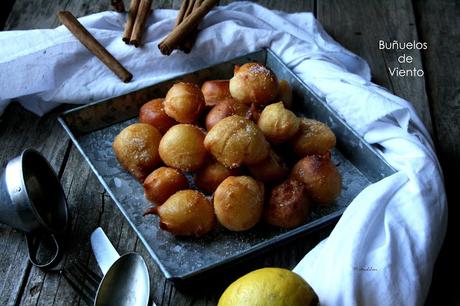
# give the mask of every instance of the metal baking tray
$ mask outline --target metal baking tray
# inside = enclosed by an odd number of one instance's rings
[[[220,267],[233,263],[243,258],[308,233],[338,219],[355,196],[367,186],[395,172],[376,150],[367,143],[354,131],[319,97],[312,92],[272,51],[264,49],[229,61],[190,73],[117,97],[76,108],[66,112],[60,116],[59,121],[94,172],[141,240],[166,277],[174,281],[188,280]],[[337,136],[337,146],[332,155],[343,180],[343,188],[340,196],[331,206],[314,209],[308,223],[291,230],[278,229],[261,223],[247,232],[231,232],[220,227],[201,238],[178,238],[159,228],[158,216],[141,216],[150,203],[144,198],[142,185],[121,168],[115,157],[111,147],[114,137],[125,127],[137,121],[138,111],[142,104],[153,98],[164,97],[167,91],[177,81],[187,81],[199,84],[206,80],[215,79],[228,79],[232,77],[234,66],[251,61],[260,62],[271,68],[278,78],[287,80],[292,87],[296,113],[327,123]]]

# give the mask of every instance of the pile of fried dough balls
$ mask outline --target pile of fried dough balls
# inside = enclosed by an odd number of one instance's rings
[[[114,139],[113,149],[120,164],[143,184],[146,198],[154,204],[144,214],[158,214],[161,228],[179,236],[201,236],[211,231],[218,222],[230,231],[244,231],[253,227],[262,219],[270,225],[288,229],[302,225],[308,220],[312,205],[329,205],[341,192],[341,177],[331,159],[330,150],[336,145],[336,137],[327,125],[315,120],[296,116],[292,111],[292,89],[286,80],[279,81],[273,72],[262,64],[247,63],[234,69],[234,76],[229,80],[213,80],[204,82],[201,88],[195,84],[182,82],[174,84],[167,93],[165,98],[154,99],[144,104],[140,109],[139,122],[124,128]],[[192,188],[184,173],[193,174],[193,185],[197,188]]]

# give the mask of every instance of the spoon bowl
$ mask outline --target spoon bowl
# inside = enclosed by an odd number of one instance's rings
[[[98,289],[96,296],[95,305],[100,306],[107,305],[134,306],[147,305],[149,300],[150,286],[148,270],[144,260],[138,253],[127,253],[120,257],[113,263],[105,275]]]

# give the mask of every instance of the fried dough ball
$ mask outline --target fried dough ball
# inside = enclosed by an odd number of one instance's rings
[[[286,141],[293,137],[297,132],[299,128],[300,120],[293,112],[285,108],[282,102],[271,104],[265,107],[262,112],[258,121],[258,126],[262,131],[266,138],[271,142],[275,144],[278,144]]]
[[[290,85],[287,80],[280,80],[279,83],[279,93],[278,97],[283,103],[285,107],[289,109],[292,108],[292,102],[293,98],[292,89]]]
[[[248,166],[249,169],[253,177],[265,183],[274,182],[280,181],[288,175],[289,171],[286,165],[274,151],[270,150],[269,156],[261,162]]]
[[[218,104],[224,100],[232,97],[229,90],[229,80],[210,80],[204,82],[201,88],[202,92],[204,96],[206,106],[210,106],[210,107],[214,106]]]
[[[203,194],[195,190],[188,189],[179,191],[169,197],[163,205],[150,208],[144,215],[149,214],[157,214],[160,218],[160,228],[168,231],[175,235],[182,236],[194,236],[199,237],[211,231],[215,224],[215,216],[212,204]]]
[[[230,176],[234,176],[240,173],[239,169],[229,169],[227,168],[217,161],[214,160],[209,163],[197,171],[195,178],[195,183],[198,188],[206,192],[211,193],[215,191],[215,190],[223,180]]]
[[[293,149],[296,154],[301,157],[308,155],[317,154],[322,154],[327,152],[331,149],[336,145],[336,139],[335,135],[329,127],[325,124],[321,122],[311,119],[305,118],[301,118],[299,129],[295,136],[292,138],[291,143]]]
[[[232,169],[240,166],[243,164],[250,165],[261,161],[267,157],[269,153],[269,145],[262,133],[252,121],[237,115],[233,115],[225,118],[218,122],[207,134],[204,141],[204,145],[208,151],[210,151],[215,158],[226,167]]]
[[[148,124],[142,123],[135,123],[125,128],[116,136],[112,145],[113,150],[117,159],[124,169],[130,173],[140,181],[143,182],[146,177],[161,161],[158,150],[161,137],[160,132],[154,127]]]
[[[253,227],[260,219],[262,214],[264,198],[264,188],[263,184],[248,176],[230,176],[221,183],[216,190],[214,196],[214,208],[218,221],[226,228],[232,231],[244,231]]]
[[[176,169],[168,167],[160,167],[152,172],[145,180],[143,184],[145,197],[150,201],[156,203],[154,204],[160,205],[164,202],[173,194],[180,190],[187,189],[188,187],[188,182],[185,176],[181,172]]]
[[[154,99],[146,103],[140,108],[139,117],[139,121],[142,123],[146,123],[151,125],[158,129],[160,133],[164,134],[169,128],[177,123],[174,119],[168,116],[165,112],[163,103],[164,99],[159,97],[158,99]]]
[[[233,115],[237,115],[245,117],[249,109],[249,106],[238,102],[232,98],[227,98],[212,108],[207,115],[205,121],[206,128],[208,131],[218,122],[224,118]]]
[[[293,179],[289,179],[272,189],[268,205],[264,212],[264,218],[266,222],[272,225],[287,229],[294,228],[304,223],[308,218],[310,210],[310,201],[303,183]]]
[[[330,152],[322,155],[310,155],[305,157],[295,164],[290,175],[294,178],[304,183],[307,191],[311,199],[319,204],[325,205],[330,203],[338,197],[341,191],[341,177],[336,167],[332,162]]]
[[[203,93],[196,84],[180,82],[173,85],[168,91],[164,101],[164,109],[167,115],[181,123],[195,123],[204,109],[205,103]]]
[[[166,165],[187,172],[196,170],[204,164],[207,154],[207,152],[203,144],[203,142],[205,135],[201,129],[191,124],[177,124],[168,130],[161,139],[159,146],[159,153],[161,158]]]
[[[278,81],[276,75],[269,69],[263,65],[258,63],[247,63],[239,67],[235,65],[234,72],[234,76],[230,79],[229,88],[232,97],[244,104],[267,104],[273,101],[278,96]]]

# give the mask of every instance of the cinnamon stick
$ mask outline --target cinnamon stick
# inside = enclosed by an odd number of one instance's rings
[[[197,25],[194,30],[190,33],[188,38],[183,42],[179,48],[181,50],[185,53],[187,54],[190,53],[193,46],[194,45],[198,35],[198,25]],[[193,9],[193,11],[197,10],[203,1],[201,0],[196,0]]]
[[[165,55],[169,55],[174,49],[178,47],[181,42],[198,26],[202,19],[218,2],[218,0],[204,0],[202,4],[180,23],[158,46],[161,52]]]
[[[132,78],[132,74],[117,61],[82,25],[69,11],[62,11],[58,13],[59,19],[76,38],[92,53],[108,67],[115,74],[124,82],[129,82]]]
[[[127,16],[127,20],[125,25],[124,34],[123,32],[122,40],[127,44],[129,44],[131,37],[132,32],[139,6],[140,0],[131,0],[130,5],[130,7]]]
[[[196,0],[190,0],[185,13],[184,18],[188,17],[192,12],[195,5]]]
[[[199,2],[199,0],[191,0],[189,1],[185,1],[183,2],[188,2],[184,15],[180,21],[181,22],[176,22],[175,28],[176,27],[182,22],[184,18],[188,17],[192,12],[195,7],[197,2]],[[182,45],[183,47],[184,42],[181,42],[177,48],[177,49],[182,50]],[[175,20],[178,21],[180,20]]]
[[[173,27],[177,27],[182,21],[185,16],[186,11],[188,7],[189,1],[190,0],[183,0],[176,19],[175,26]]]
[[[126,11],[124,5],[123,0],[111,0],[111,4],[114,10],[121,13]]]
[[[135,20],[130,40],[130,44],[132,44],[136,47],[138,47],[141,43],[141,41],[144,31],[145,24],[147,19],[150,12],[151,5],[152,1],[150,0],[141,0],[140,2],[138,11]]]

